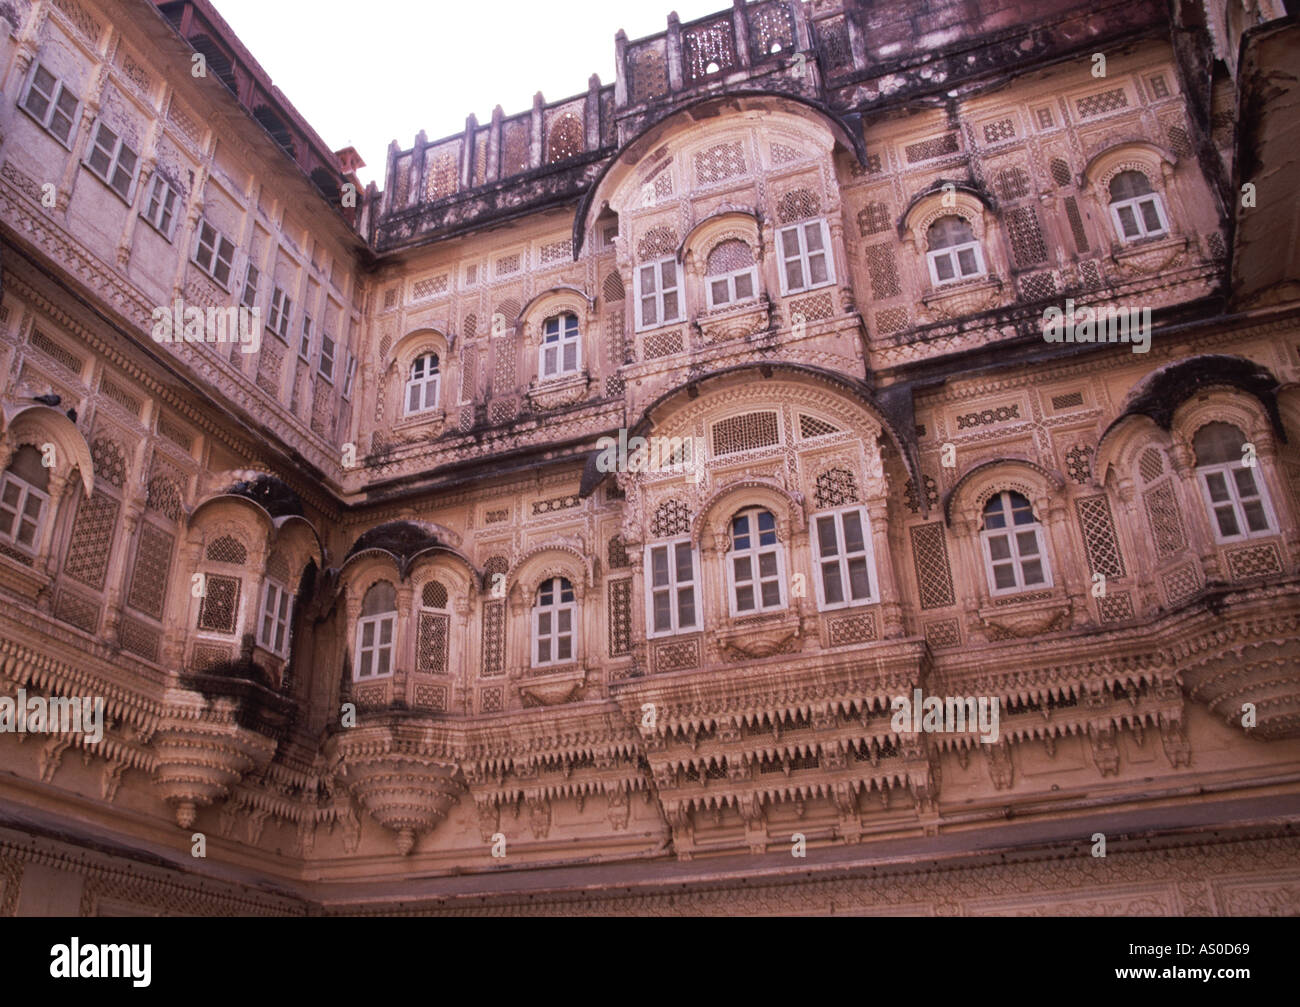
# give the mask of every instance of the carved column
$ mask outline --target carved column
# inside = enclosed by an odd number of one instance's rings
[[[633,544],[629,543],[626,548],[631,571],[630,600],[631,647],[635,666],[642,674],[647,674],[654,670],[650,667],[645,610],[644,552],[640,543]]]
[[[682,46],[680,20],[675,11],[668,15],[666,43],[666,55],[669,92],[678,91],[683,86]]]
[[[894,558],[889,539],[888,506],[886,497],[880,497],[867,505],[878,584],[882,622],[881,638],[886,639],[897,638],[905,635],[900,596],[894,568]]]
[[[1192,446],[1176,436],[1169,452],[1170,462],[1175,475],[1174,484],[1182,513],[1189,525],[1190,547],[1199,557],[1206,583],[1217,580],[1222,577],[1215,534],[1202,497],[1195,470],[1195,458]]]
[[[472,670],[477,660],[476,643],[481,646],[480,634],[471,632],[471,620],[475,614],[473,600],[470,596],[460,596],[455,599],[452,605],[454,616],[454,630],[448,643],[448,663],[447,670],[460,694],[462,708],[467,715],[472,711]],[[453,696],[448,698],[448,710],[454,706]]]
[[[408,708],[413,706],[413,696],[407,694],[412,690],[412,673],[415,643],[414,586],[410,580],[404,580],[397,585],[397,614],[394,645],[394,671],[389,703],[398,702]]]

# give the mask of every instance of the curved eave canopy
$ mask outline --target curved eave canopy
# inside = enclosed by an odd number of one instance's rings
[[[1037,473],[1058,489],[1065,484],[1059,474],[1030,459],[1016,456],[991,459],[976,465],[962,475],[943,497],[942,508],[945,524],[951,526],[951,506],[965,485],[982,473],[999,466],[1018,466],[1030,469]]]
[[[26,416],[49,426],[64,443],[64,447],[75,459],[75,467],[79,473],[87,496],[94,492],[94,469],[90,448],[81,432],[67,414],[44,404],[24,406],[6,405],[0,417],[4,420],[0,432],[6,432]]]
[[[761,90],[734,94],[706,96],[680,106],[643,129],[620,148],[604,165],[579,204],[573,226],[573,255],[576,262],[581,252],[593,207],[599,207],[608,189],[607,184],[616,168],[633,166],[660,144],[664,135],[679,127],[712,118],[726,112],[737,113],[755,110],[784,110],[805,117],[811,112],[829,128],[837,143],[853,153],[859,164],[865,167],[867,156],[861,130],[852,128],[848,121],[822,102],[785,92]]]

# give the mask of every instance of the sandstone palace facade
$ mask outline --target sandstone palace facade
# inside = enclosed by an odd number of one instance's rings
[[[576,96],[389,149],[382,185],[359,186],[357,152],[328,148],[206,0],[2,0],[0,23],[0,696],[102,700],[101,735],[36,723],[0,730],[0,914],[469,913],[1248,914],[1300,909],[1300,263],[1297,259],[1297,29],[1281,1],[755,0],[645,38],[615,37],[616,78]],[[922,695],[997,699],[997,737],[894,722],[893,701]],[[637,438],[671,449],[652,465]]]

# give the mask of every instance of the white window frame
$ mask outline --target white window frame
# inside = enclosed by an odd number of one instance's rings
[[[581,321],[575,312],[566,310],[546,318],[542,324],[542,335],[539,347],[538,372],[539,381],[558,379],[568,375],[580,373],[582,368],[582,336]],[[564,367],[565,352],[571,345],[574,349],[574,363],[572,367]],[[557,322],[557,340],[548,342],[548,328],[553,320]],[[555,352],[556,368],[547,370],[546,364],[548,350]],[[572,318],[574,323],[571,332],[563,322],[564,318]]]
[[[224,289],[229,292],[236,249],[234,243],[214,225],[202,217],[196,229],[192,261],[205,273]],[[221,266],[225,266],[225,278],[223,281],[217,274]],[[205,264],[201,257],[206,254],[209,261]],[[212,239],[207,241],[209,231]]]
[[[240,301],[242,307],[253,308],[256,304],[259,292],[260,282],[260,271],[250,258],[246,265],[244,281],[242,285]]]
[[[149,194],[140,213],[141,217],[169,241],[173,240],[177,218],[175,210],[179,197],[177,190],[161,175],[155,170],[150,186]]]
[[[998,495],[1004,497],[1003,509],[1008,523],[1003,528],[991,529],[980,528],[980,541],[990,595],[998,597],[1026,592],[1051,589],[1054,583],[1050,560],[1048,554],[1045,528],[1031,509],[1034,520],[1031,524],[1015,525],[1009,491],[1003,490]],[[1014,586],[1002,588],[997,586],[990,543],[990,538],[1006,536],[1010,547],[1010,557],[995,561],[1000,565],[1010,562],[1016,582]],[[1023,566],[1026,559],[1037,559],[1041,561],[1044,580],[1033,584],[1024,584]],[[1038,554],[1021,554],[1017,534],[1031,530],[1036,538]],[[981,509],[981,525],[986,517]]]
[[[332,337],[323,332],[321,340],[320,351],[317,363],[317,371],[324,380],[333,385],[335,364],[336,346]],[[328,359],[328,370],[325,366]]]
[[[267,318],[267,327],[287,344],[292,305],[292,301],[281,287],[275,285],[273,292]]]
[[[571,580],[569,589],[573,596],[573,601],[563,603],[563,584],[568,578],[553,577],[539,585],[531,615],[532,641],[531,657],[533,667],[546,667],[568,665],[578,661],[578,617],[576,595]],[[553,601],[549,604],[541,604],[540,599],[542,589],[549,584],[555,584],[552,589]],[[558,658],[560,638],[569,637],[570,655],[565,658]],[[540,659],[540,645],[544,637],[549,642],[551,657],[544,661]],[[559,629],[560,615],[564,612],[569,613],[569,631],[563,632]],[[551,615],[549,632],[543,637],[541,623],[543,614]]]
[[[787,608],[785,555],[779,537],[773,545],[760,545],[760,534],[757,523],[757,514],[762,511],[772,513],[766,506],[754,505],[736,510],[728,520],[728,534],[733,538],[732,545],[725,557],[729,612],[732,617],[739,617],[783,610]],[[772,551],[776,556],[777,571],[775,576],[780,599],[776,605],[764,605],[762,599],[762,581],[774,578],[759,576],[759,555]],[[737,583],[735,575],[735,558],[750,557],[751,578],[743,582],[752,585],[755,607],[741,610],[738,606]],[[737,550],[734,544],[734,521],[742,515],[749,515],[751,519],[750,544],[749,548]],[[773,513],[774,523],[777,516]]]
[[[291,646],[291,626],[295,597],[280,583],[269,578],[264,583],[258,619],[257,642],[264,649],[280,657],[287,657]],[[280,647],[275,645],[277,636],[280,640]]]
[[[818,512],[813,515],[811,537],[813,541],[816,591],[819,610],[834,610],[878,603],[880,599],[875,560],[871,524],[865,507],[859,505]],[[860,557],[865,562],[869,593],[860,598],[853,598],[849,573],[849,562]],[[847,539],[844,524],[848,515],[855,515],[859,518],[864,545],[861,550],[846,552]],[[837,602],[828,602],[825,590],[824,567],[835,566],[844,598]],[[824,555],[822,551],[821,522],[828,519],[834,523],[836,555]]]
[[[1109,207],[1116,234],[1122,243],[1128,244],[1152,238],[1169,236],[1170,230],[1168,217],[1159,193],[1152,191],[1141,195],[1111,202]],[[1148,229],[1140,204],[1148,201],[1152,202],[1161,225],[1159,230]],[[1125,208],[1130,209],[1140,232],[1132,236],[1126,235],[1121,218],[1121,211]]]
[[[351,398],[357,364],[357,359],[350,351],[346,351],[345,355],[346,361],[346,367],[344,381],[341,393],[342,397],[345,401],[350,401]]]
[[[835,282],[835,268],[828,227],[825,220],[820,218],[800,222],[779,228],[776,234],[776,250],[781,291],[783,295],[803,292],[831,285]],[[827,277],[823,282],[811,283],[811,258],[820,254],[824,257]],[[801,274],[804,280],[803,285],[793,286],[788,283],[787,264],[797,260],[800,264]],[[822,244],[821,249],[809,252],[807,240],[807,228],[819,227]],[[798,246],[797,253],[788,257],[785,253],[784,234],[796,233]]]
[[[82,164],[128,204],[132,204],[140,162],[140,156],[117,131],[113,129],[101,118],[95,123]],[[125,191],[118,187],[119,174],[126,174]],[[101,141],[105,131],[114,139],[106,146]],[[123,168],[123,153],[130,156],[130,169]],[[93,162],[97,155],[106,162],[102,169]]]
[[[0,540],[8,543],[18,550],[33,556],[39,555],[44,535],[45,518],[49,509],[49,495],[11,472],[4,472],[0,481],[0,509],[6,516],[13,515],[13,522],[10,531],[0,530]],[[21,543],[18,535],[25,519],[35,525],[32,542],[30,546]],[[13,508],[3,503],[11,485],[18,487],[19,493]],[[34,520],[25,512],[31,499],[39,500],[39,506]]]
[[[674,255],[665,258],[638,264],[633,273],[634,288],[635,327],[638,332],[678,323],[683,320],[683,304],[682,273]],[[664,265],[672,265],[674,285],[665,289],[662,282]],[[665,298],[670,294],[676,294],[675,312],[671,317],[666,317]],[[655,320],[645,321],[643,300],[653,300]],[[643,292],[645,283],[643,271],[650,271],[656,288],[647,294]]]
[[[395,672],[394,660],[396,651],[397,613],[392,611],[370,616],[364,616],[357,619],[353,669],[353,680],[360,682],[392,677]],[[362,654],[366,651],[371,652],[374,658],[372,667],[377,670],[370,674],[362,675]],[[384,673],[378,672],[380,654],[384,649],[388,651],[388,671]],[[365,634],[364,629],[369,626],[374,626],[373,644],[369,647],[363,647]],[[389,643],[380,643],[385,623],[389,630]]]
[[[932,284],[937,287],[973,279],[988,275],[980,241],[977,240],[927,251],[927,264]],[[976,261],[976,271],[969,273],[963,273],[961,267],[959,253],[967,250],[973,251]],[[954,275],[946,279],[940,278],[936,261],[942,258],[950,258]]]
[[[647,544],[644,552],[645,600],[647,637],[653,638],[698,631],[702,627],[701,610],[701,590],[698,554],[688,535]],[[668,593],[670,603],[668,628],[657,629],[655,623],[655,594]],[[658,550],[666,551],[666,563],[667,583],[659,585],[654,584],[654,553]],[[690,581],[679,581],[676,559],[681,545],[686,545],[690,559]],[[687,589],[692,593],[692,621],[686,624],[681,621],[681,596]]]
[[[434,351],[428,351],[420,354],[412,360],[404,387],[403,398],[404,416],[412,416],[437,410],[441,403],[440,395],[441,387],[441,356]],[[417,363],[429,357],[434,358],[433,369],[417,378],[414,373]],[[421,404],[413,409],[411,405],[411,394],[414,389]],[[428,401],[432,390],[432,402]]]
[[[705,277],[707,303],[710,310],[749,302],[758,298],[759,292],[757,265],[727,273]],[[738,298],[736,291],[736,280],[743,276],[750,276],[751,292],[748,297]],[[722,301],[716,299],[714,293],[714,284],[724,281],[727,285],[727,299]]]
[[[1237,462],[1216,463],[1196,467],[1197,479],[1216,541],[1220,543],[1230,543],[1278,534],[1278,526],[1265,483],[1260,474],[1259,461],[1253,468]],[[1235,476],[1231,473],[1237,469],[1243,469],[1250,473],[1267,525],[1264,529],[1251,530],[1246,520],[1243,501]],[[1230,505],[1239,530],[1235,536],[1222,534],[1218,519],[1218,509]],[[1214,500],[1209,484],[1209,477],[1213,474],[1221,474],[1228,491],[1228,500]]]
[[[65,148],[71,149],[73,135],[77,126],[80,101],[78,97],[59,76],[38,60],[33,65],[25,87],[20,107]],[[53,87],[49,94],[36,87],[36,78],[42,70],[53,79]],[[68,122],[67,136],[62,137],[51,127],[56,113]],[[29,106],[33,91],[48,103],[44,113],[39,113]],[[61,102],[65,96],[70,97],[74,104],[70,114]]]

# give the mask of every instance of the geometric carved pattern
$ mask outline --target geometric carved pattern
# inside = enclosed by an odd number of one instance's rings
[[[904,502],[910,512],[917,515],[920,511],[920,504],[913,481],[909,479],[904,486]],[[926,500],[930,507],[936,506],[940,498],[936,483],[929,475],[923,474],[923,482]]]
[[[192,649],[190,663],[190,669],[201,672],[208,671],[231,660],[230,647],[210,644],[196,643]]]
[[[958,138],[956,132],[950,132],[938,137],[912,144],[905,147],[905,154],[909,163],[915,163],[957,152],[958,148]]]
[[[33,328],[29,336],[29,341],[31,345],[42,353],[56,361],[75,374],[79,375],[84,367],[85,360],[64,349],[39,330]]]
[[[174,542],[173,536],[146,522],[142,522],[128,601],[130,606],[161,621],[163,617],[163,610]]]
[[[667,227],[655,227],[648,230],[638,243],[637,250],[637,256],[639,260],[662,257],[676,252],[677,236],[675,229]]]
[[[1066,214],[1077,250],[1081,253],[1087,253],[1090,247],[1075,197],[1069,196],[1063,200]]]
[[[445,674],[447,670],[447,657],[449,626],[449,616],[441,613],[424,611],[419,613],[419,622],[416,659],[416,672],[428,674]]]
[[[896,296],[901,293],[901,286],[895,260],[892,243],[886,242],[864,248],[864,258],[868,269],[873,299],[880,300]]]
[[[417,684],[415,688],[415,708],[435,712],[445,712],[447,701],[447,687],[442,685],[422,684]]]
[[[173,521],[179,521],[182,512],[181,489],[175,480],[161,475],[153,478],[149,483],[146,496],[146,507],[162,514]]]
[[[888,207],[882,202],[873,202],[867,204],[858,214],[858,222],[861,237],[886,232],[890,227],[890,221]]]
[[[695,668],[700,664],[699,642],[696,637],[688,640],[667,642],[656,645],[654,653],[654,664],[656,673],[664,673]]]
[[[1146,448],[1139,459],[1139,472],[1144,483],[1150,483],[1163,474],[1164,468],[1162,456],[1155,448]]]
[[[726,14],[713,20],[681,30],[681,54],[683,75],[689,81],[699,80],[707,76],[724,73],[738,64],[733,34],[734,26],[730,14]]]
[[[161,631],[154,629],[139,621],[128,616],[123,616],[119,628],[119,642],[122,649],[154,662],[158,660],[161,638]]]
[[[100,603],[98,599],[63,589],[58,592],[54,607],[54,617],[92,634],[97,633],[100,611]]]
[[[1031,302],[1053,298],[1056,294],[1056,285],[1054,275],[1051,271],[1046,271],[1027,275],[1021,279],[1021,288],[1024,299]]]
[[[631,578],[610,581],[608,585],[608,623],[609,657],[616,657],[630,654],[632,649],[631,634]]]
[[[1135,615],[1131,598],[1129,592],[1107,593],[1098,599],[1098,605],[1101,622],[1115,622],[1133,619]]]
[[[1107,499],[1104,495],[1076,499],[1076,507],[1092,573],[1101,573],[1110,578],[1125,577],[1125,569]]]
[[[839,428],[823,420],[801,413],[799,417],[800,437],[806,439],[826,435],[832,433],[839,432]]]
[[[1162,578],[1166,595],[1170,605],[1175,606],[1196,593],[1200,587],[1200,583],[1195,564],[1191,563],[1186,563],[1163,574]]]
[[[484,604],[482,619],[483,628],[482,637],[482,675],[486,677],[502,674],[505,667],[506,606],[504,601],[489,601]]]
[[[103,589],[120,505],[118,501],[102,492],[82,499],[79,505],[63,569],[66,575],[96,590]]]
[[[1232,579],[1237,580],[1268,574],[1278,574],[1283,572],[1282,561],[1275,543],[1265,543],[1258,545],[1248,546],[1229,550],[1225,553]]]
[[[500,686],[484,688],[480,691],[480,711],[485,713],[494,712],[501,712],[503,708],[503,690]]]
[[[1048,258],[1036,210],[1031,206],[1022,206],[1007,211],[1007,226],[1014,259],[1019,268],[1043,262]]]
[[[1167,479],[1143,495],[1157,554],[1161,559],[1181,551],[1186,545],[1186,538],[1180,511],[1171,480]]]
[[[828,619],[828,635],[830,647],[853,643],[868,642],[876,639],[876,622],[874,612],[863,613]]]
[[[860,499],[854,474],[847,469],[836,467],[819,474],[816,479],[815,500],[816,508],[836,507],[849,503],[856,503]]]
[[[804,323],[829,318],[835,314],[835,309],[829,292],[825,292],[791,303],[791,316],[792,322],[797,322],[795,315],[802,315]]]
[[[984,135],[986,143],[994,143],[1015,137],[1016,132],[1013,118],[1006,118],[985,124]]]
[[[1067,473],[1074,482],[1084,485],[1092,476],[1090,456],[1092,449],[1090,445],[1079,444],[1068,449],[1065,455]]]
[[[924,624],[924,634],[927,643],[932,650],[961,646],[960,624],[958,619],[949,619]]]
[[[690,514],[686,504],[679,499],[671,498],[662,502],[657,508],[651,523],[650,531],[654,538],[664,538],[687,534],[690,529]]]
[[[680,353],[684,348],[681,330],[677,329],[655,333],[644,338],[643,345],[643,351],[644,359],[649,360]]]
[[[747,169],[741,144],[737,143],[718,144],[694,155],[694,164],[697,180],[701,184],[708,184],[746,173]]]
[[[955,604],[955,596],[943,528],[940,522],[912,526],[910,530],[915,571],[919,588],[922,609],[949,607]]]
[[[197,629],[227,634],[234,634],[236,627],[240,593],[242,581],[238,578],[209,574],[206,578],[206,592],[201,603]]]
[[[629,567],[630,563],[627,554],[626,546],[620,534],[616,534],[608,540],[607,555],[607,563],[610,569],[619,569]]]
[[[1004,201],[1010,201],[1021,198],[1030,192],[1030,179],[1028,174],[1022,167],[1012,166],[1003,169],[998,172],[996,178],[996,187],[999,197]]]
[[[887,335],[900,331],[906,328],[908,324],[908,309],[904,307],[895,307],[876,312],[876,327],[880,334]]]
[[[1079,115],[1085,118],[1101,114],[1115,109],[1127,107],[1127,100],[1124,90],[1119,88],[1089,96],[1078,101],[1077,105]]]
[[[1051,402],[1053,410],[1063,410],[1068,408],[1082,406],[1084,401],[1082,392],[1077,391],[1051,396]]]
[[[440,581],[432,580],[423,585],[421,601],[424,608],[443,609],[447,608],[448,594],[446,587]]]
[[[247,561],[247,551],[244,545],[232,536],[223,536],[208,544],[205,557],[207,561],[219,562],[237,565],[244,565]]]
[[[779,222],[784,224],[817,216],[820,212],[820,201],[818,196],[810,190],[805,188],[798,188],[783,194],[777,201],[777,214]]]
[[[1017,403],[957,416],[957,429],[961,430],[1006,421],[1013,418],[1020,418],[1019,409],[1020,404]]]
[[[1067,162],[1060,158],[1054,158],[1050,161],[1049,168],[1050,172],[1054,180],[1058,186],[1064,186],[1069,184],[1071,179],[1071,173],[1070,168]]]
[[[125,484],[126,474],[126,466],[124,452],[117,443],[105,437],[95,439],[91,449],[94,472],[96,476],[104,479],[119,490]]]
[[[717,456],[745,451],[778,444],[780,440],[776,413],[772,411],[759,411],[726,418],[713,425],[713,454]]]

